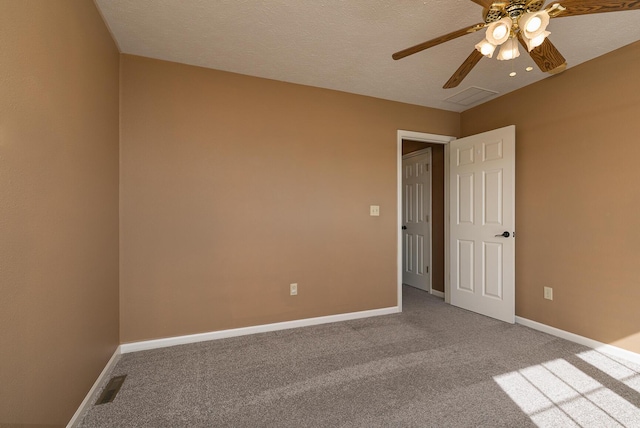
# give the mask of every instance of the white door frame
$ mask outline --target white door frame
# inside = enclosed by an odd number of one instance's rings
[[[442,144],[444,145],[444,164],[445,171],[444,184],[445,206],[444,204],[445,232],[444,236],[445,242],[445,273],[444,277],[445,297],[445,302],[450,303],[449,270],[449,259],[448,255],[449,249],[449,171],[448,163],[449,159],[449,148],[448,143],[456,139],[456,137],[447,136],[403,130],[398,130],[397,133],[397,298],[399,311],[402,311],[402,202],[402,146],[403,140],[411,140],[420,142]]]

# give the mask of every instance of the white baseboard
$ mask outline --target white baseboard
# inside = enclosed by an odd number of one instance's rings
[[[437,297],[444,299],[445,297],[445,293],[437,290],[433,290],[432,288],[431,293],[431,294]]]
[[[110,359],[98,377],[73,416],[67,425],[67,428],[72,428],[75,424],[79,422],[79,419],[83,414],[86,408],[90,405],[90,401],[97,389],[111,369],[115,364],[121,354],[121,348],[119,345]]]
[[[637,364],[640,364],[640,354],[594,340],[534,321],[524,318],[516,316],[516,323],[567,340],[592,348],[603,353],[622,358]]]
[[[232,329],[189,335],[121,344],[120,349],[121,353],[127,353],[173,346],[240,336],[296,328],[316,325],[392,314],[400,312],[400,308],[396,306],[386,308],[356,312],[305,319],[282,322],[248,327]]]

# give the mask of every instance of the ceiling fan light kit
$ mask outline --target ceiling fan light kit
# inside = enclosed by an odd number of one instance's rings
[[[566,60],[549,39],[550,32],[546,30],[551,18],[621,11],[640,10],[640,0],[562,0],[550,3],[544,8],[545,0],[471,0],[475,3],[483,7],[484,22],[444,35],[392,54],[393,59],[397,60],[454,39],[486,28],[485,39],[475,45],[475,49],[444,85],[445,89],[457,87],[468,74],[483,57],[492,58],[496,47],[501,45],[497,60],[509,60],[519,57],[518,42],[527,49],[532,59],[542,71],[552,74],[560,73],[566,69]]]
[[[486,33],[486,40],[491,44],[495,46],[502,45],[499,53],[497,57],[498,60],[509,60],[514,59],[520,56],[518,48],[517,36],[518,32],[522,37],[529,52],[536,47],[541,45],[550,33],[546,29],[550,19],[549,13],[546,10],[521,13],[521,10],[528,10],[523,3],[523,9],[514,7],[520,5],[513,2],[507,9],[510,15],[504,17],[499,20],[489,24]],[[485,56],[491,58],[491,55],[487,55],[488,48],[481,41],[480,48],[476,44],[476,49]]]

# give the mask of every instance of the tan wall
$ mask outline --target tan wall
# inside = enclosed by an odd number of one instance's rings
[[[422,142],[408,140],[403,142],[403,154],[413,153],[412,152],[430,147],[432,150],[432,185],[431,187],[432,207],[432,286],[434,290],[444,292],[444,146],[443,144],[426,143]]]
[[[528,87],[463,113],[462,128],[464,136],[511,124],[516,124],[517,152],[516,197],[516,315],[640,353],[640,278],[638,274],[640,219],[640,170],[638,166],[640,126],[640,41]],[[554,287],[554,301],[543,300],[543,286]]]
[[[118,52],[93,3],[85,0],[28,1],[1,0],[0,5],[0,345],[0,424],[35,424],[64,426],[72,416],[118,345]]]
[[[396,306],[396,191],[397,129],[456,135],[459,130],[459,114],[343,93],[125,55],[122,59],[121,216],[121,341],[127,342],[387,307]],[[298,282],[299,296],[289,297],[289,283]],[[371,205],[381,205],[381,217],[369,217]]]

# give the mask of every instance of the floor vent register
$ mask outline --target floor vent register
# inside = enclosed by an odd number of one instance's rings
[[[95,404],[98,405],[112,402],[119,391],[127,375],[122,375],[111,378],[98,399]]]

